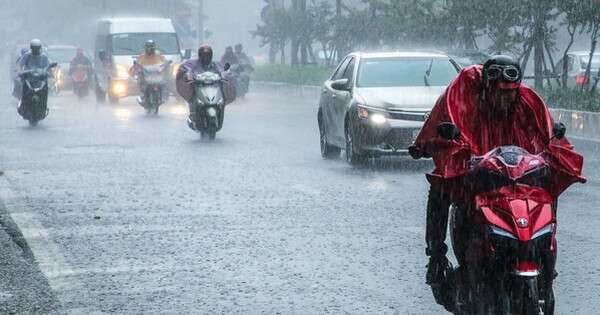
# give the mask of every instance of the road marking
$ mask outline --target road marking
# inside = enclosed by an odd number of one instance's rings
[[[42,225],[36,218],[34,213],[11,188],[5,176],[0,177],[0,198],[4,203],[11,218],[20,229],[34,255],[35,260],[38,264],[40,269],[48,280],[50,286],[56,295],[60,304],[64,299],[60,297],[64,293],[64,289],[71,289],[76,288],[81,301],[89,301],[89,293],[87,289],[84,285],[75,279],[62,279],[60,275],[65,274],[71,274],[75,273],[62,254],[56,245],[51,239],[49,234]],[[104,314],[98,310],[87,308],[70,309],[64,310],[69,314]],[[21,213],[18,215],[13,215],[13,213]]]

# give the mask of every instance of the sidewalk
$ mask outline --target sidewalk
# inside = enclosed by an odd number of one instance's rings
[[[59,314],[58,309],[58,303],[50,289],[47,281],[38,267],[32,253],[17,226],[14,224],[1,200],[0,201],[0,314]]]

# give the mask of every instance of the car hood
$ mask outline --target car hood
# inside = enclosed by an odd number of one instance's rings
[[[357,101],[368,106],[379,107],[387,109],[404,109],[428,111],[432,109],[440,95],[445,91],[446,86],[432,86],[430,87],[424,86],[422,87],[396,87],[374,88],[358,88],[356,91]]]

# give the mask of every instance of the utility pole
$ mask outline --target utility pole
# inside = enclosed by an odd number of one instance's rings
[[[204,42],[204,0],[197,0],[198,2],[198,22],[197,33],[198,43],[197,47],[205,43]]]

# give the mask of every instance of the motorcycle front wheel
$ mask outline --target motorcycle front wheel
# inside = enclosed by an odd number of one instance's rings
[[[541,312],[540,298],[537,277],[529,277],[525,278],[519,278],[515,279],[513,288],[511,291],[510,302],[512,314],[536,315],[543,314]]]

